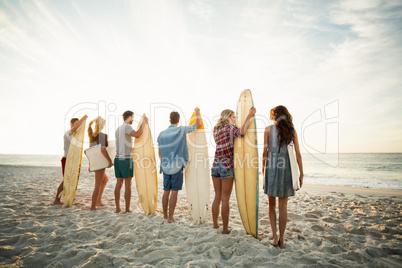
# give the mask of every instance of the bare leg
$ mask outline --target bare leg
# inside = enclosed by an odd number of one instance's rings
[[[105,205],[101,200],[105,187],[108,181],[108,178],[105,172],[104,176],[103,181],[102,181],[99,193],[99,195],[96,206],[105,206]]]
[[[215,193],[215,197],[212,206],[212,212],[213,224],[213,228],[217,229],[218,228],[220,227],[218,221],[219,211],[220,209],[221,199],[222,185],[221,180],[220,178],[212,177]]]
[[[105,170],[97,170],[99,171],[95,171],[95,185],[94,190],[92,195],[92,199],[91,210],[96,210],[96,203],[98,199],[102,182],[104,178]]]
[[[176,222],[176,220],[174,218],[174,213],[177,201],[178,191],[176,191],[172,190],[172,193],[169,200],[169,216],[168,221],[169,223]]]
[[[63,203],[61,201],[61,197],[59,197],[60,193],[63,191],[64,183],[63,185],[64,180],[63,180],[58,187],[55,199],[53,204],[56,205],[62,205]]]
[[[230,232],[229,227],[228,229],[229,221],[229,217],[230,209],[229,202],[231,194],[233,187],[233,177],[228,177],[230,178],[226,178],[222,179],[222,193],[221,197],[222,203],[222,212],[221,212],[223,224],[223,229],[222,233],[225,234],[229,234]]]
[[[268,211],[269,219],[273,236],[273,239],[272,244],[276,246],[278,244],[278,240],[276,222],[276,198],[271,196],[268,196]]]
[[[120,203],[120,196],[121,190],[123,183],[123,178],[117,178],[117,180],[114,193],[115,195],[116,212],[115,210],[116,214],[117,213],[121,212]]]
[[[284,247],[284,234],[286,229],[287,219],[287,209],[288,197],[283,197],[285,198],[279,198],[279,222],[279,240],[280,242],[279,247],[282,248]]]
[[[163,209],[164,219],[168,219],[168,207],[170,192],[170,190],[164,190],[163,196],[162,199],[162,203]]]
[[[131,194],[132,177],[129,177],[124,179],[125,181],[125,197],[126,209],[126,213],[131,212],[130,210]]]

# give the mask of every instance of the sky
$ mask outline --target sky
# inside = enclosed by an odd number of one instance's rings
[[[219,1],[196,0],[182,1],[145,0],[43,1],[12,1],[0,1],[0,154],[63,154],[63,134],[69,127],[69,119],[87,114],[91,120],[100,115],[107,120],[106,132],[113,140],[115,130],[122,121],[122,113],[127,110],[133,110],[138,122],[143,112],[149,117],[152,134],[155,141],[160,132],[169,126],[169,112],[176,109],[182,115],[181,124],[186,125],[196,105],[201,109],[212,153],[214,145],[211,130],[221,111],[228,108],[235,111],[240,94],[245,89],[251,89],[257,113],[256,117],[259,147],[261,152],[264,128],[272,123],[269,119],[269,110],[278,105],[285,105],[292,114],[302,152],[316,154],[374,152],[402,152],[402,1],[297,1]]]

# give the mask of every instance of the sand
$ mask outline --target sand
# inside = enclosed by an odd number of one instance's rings
[[[259,239],[246,234],[241,222],[236,203],[235,190],[232,194],[230,224],[232,231],[230,235],[221,235],[222,229],[213,229],[211,216],[206,224],[196,225],[192,223],[188,210],[185,190],[180,192],[176,212],[177,223],[169,224],[163,219],[161,211],[162,184],[160,179],[157,215],[146,216],[137,202],[138,196],[133,182],[132,213],[114,213],[114,193],[115,179],[112,168],[107,171],[110,180],[105,190],[104,201],[107,205],[96,211],[90,212],[91,197],[95,175],[84,170],[81,176],[78,191],[72,208],[51,205],[58,185],[61,179],[61,168],[20,167],[0,166],[0,266],[15,267],[224,267],[270,267],[274,266],[319,267],[402,267],[402,192],[313,185],[307,185],[289,200],[286,239],[287,248],[281,250],[270,244],[272,236],[267,213],[267,198],[260,190]],[[211,189],[211,201],[215,193]]]

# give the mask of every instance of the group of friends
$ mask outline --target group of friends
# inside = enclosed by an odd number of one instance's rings
[[[293,119],[286,107],[281,105],[270,109],[270,118],[273,122],[273,125],[266,127],[264,134],[264,146],[262,164],[262,169],[265,181],[264,186],[264,192],[268,197],[268,212],[273,238],[272,245],[285,248],[284,237],[287,220],[287,209],[288,197],[296,195],[292,182],[292,176],[287,145],[294,143],[300,174],[300,187],[303,183],[303,168],[297,135],[293,123]],[[220,228],[218,218],[220,210],[223,224],[223,234],[230,234],[229,223],[229,202],[233,187],[234,175],[234,139],[244,136],[257,109],[252,106],[243,124],[240,128],[234,125],[235,121],[235,112],[229,109],[223,110],[213,130],[213,135],[216,145],[216,150],[211,172],[215,193],[212,209],[213,228]],[[160,171],[163,175],[163,195],[162,199],[163,217],[170,223],[175,222],[174,213],[177,201],[178,191],[182,190],[184,168],[189,162],[186,134],[197,130],[202,125],[199,108],[195,108],[196,123],[188,126],[179,126],[180,114],[175,111],[170,113],[170,126],[160,133],[157,140],[160,160]],[[90,122],[88,128],[88,134],[91,146],[101,144],[101,151],[109,163],[109,168],[114,165],[115,175],[117,180],[114,192],[115,197],[116,213],[121,212],[120,201],[121,190],[124,183],[125,212],[130,212],[131,191],[132,179],[134,174],[133,161],[133,138],[141,137],[145,125],[149,121],[146,116],[136,132],[133,128],[134,113],[126,110],[123,114],[124,123],[118,127],[115,133],[116,141],[116,155],[113,161],[107,153],[108,139],[107,134],[102,133],[106,120],[99,116]],[[108,180],[105,169],[95,171],[95,184],[92,196],[91,210],[95,210],[99,206],[105,205],[102,201],[102,195]],[[89,116],[85,116],[80,119],[74,117],[70,122],[71,127],[64,135],[64,155],[61,160],[63,176],[69,146],[73,134]],[[63,180],[57,190],[54,204],[62,204],[59,196],[63,188]],[[279,212],[279,237],[277,231],[276,201],[278,197]],[[282,163],[277,165],[273,165],[269,163]]]

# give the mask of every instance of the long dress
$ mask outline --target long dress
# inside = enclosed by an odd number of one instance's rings
[[[271,127],[268,142],[268,152],[266,164],[265,169],[265,186],[264,191],[268,196],[279,197],[285,197],[294,196],[295,192],[293,188],[292,179],[291,169],[288,150],[286,145],[280,146],[278,134],[278,131],[275,125]]]

